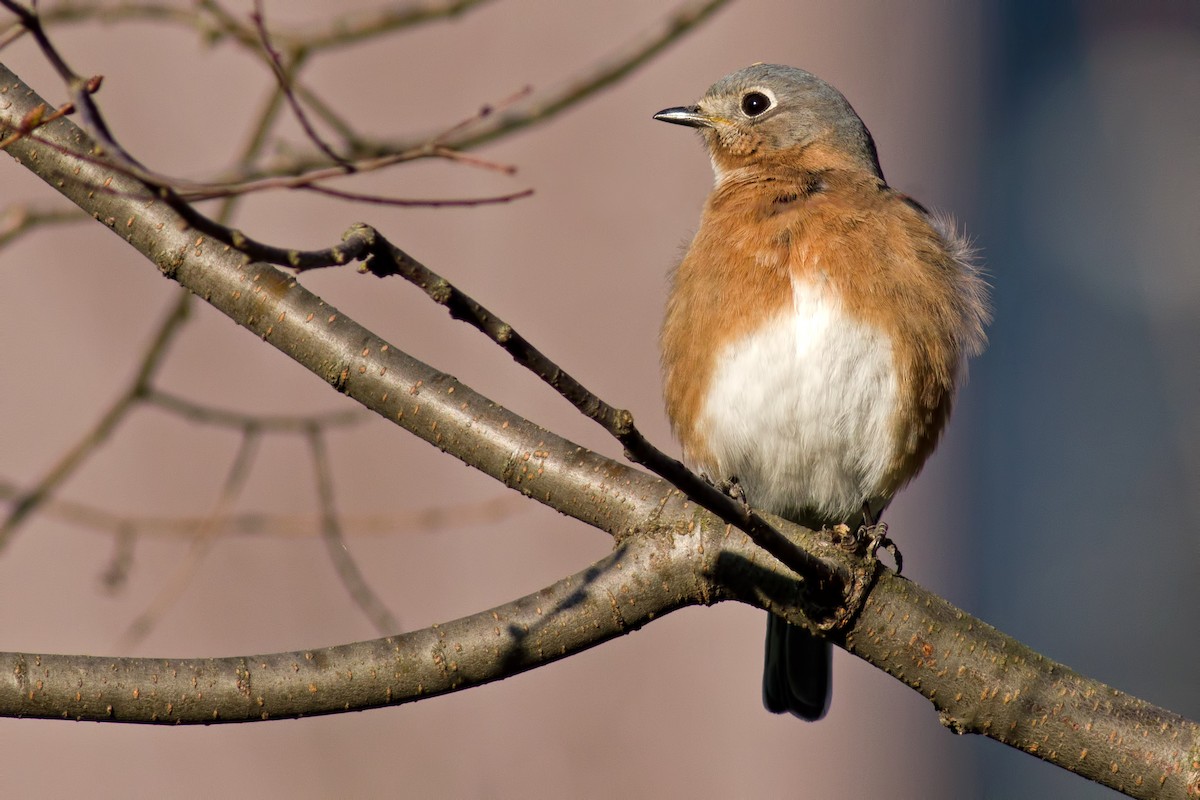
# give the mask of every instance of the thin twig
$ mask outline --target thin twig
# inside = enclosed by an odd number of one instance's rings
[[[290,47],[302,47],[312,50],[323,50],[351,45],[389,33],[421,24],[459,16],[494,0],[418,0],[402,4],[388,4],[376,9],[358,12],[351,12],[323,23],[320,27],[283,33],[279,38]]]
[[[111,3],[80,0],[48,7],[40,12],[46,24],[70,24],[97,20],[109,23],[137,20],[167,22],[194,29],[211,43],[227,37],[251,50],[255,49],[257,39],[252,28],[211,0],[205,0],[183,5],[142,0]],[[420,24],[455,17],[484,4],[490,0],[422,0],[403,4],[389,3],[378,9],[352,12],[331,18],[319,26],[278,31],[274,36],[280,45],[290,49],[301,48],[316,51],[350,45]],[[20,23],[0,29],[0,40],[21,35]]]
[[[262,0],[254,0],[254,10],[250,17],[260,38],[261,44],[279,88],[309,140],[332,161],[340,165],[348,172],[354,171],[352,165],[336,152],[319,135],[293,90],[292,84],[294,69],[290,70],[284,66],[281,54],[272,46],[270,34],[267,28]]]
[[[427,142],[402,152],[380,157],[363,158],[349,163],[347,167],[337,166],[315,169],[296,175],[277,176],[237,182],[193,182],[145,172],[129,172],[135,178],[161,182],[161,186],[171,186],[179,195],[182,200],[195,201],[236,196],[272,190],[310,188],[325,180],[380,170],[397,164],[424,159],[438,158],[510,174],[516,171],[513,167],[478,158],[467,157],[453,150]]]
[[[611,58],[542,97],[532,99],[525,109],[501,115],[491,124],[464,137],[446,142],[457,149],[471,149],[528,126],[548,119],[611,86],[641,67],[729,2],[729,0],[693,0],[678,8],[653,30],[627,45]]]
[[[352,598],[380,635],[387,636],[402,632],[399,624],[377,594],[372,590],[346,546],[335,505],[331,471],[322,433],[315,425],[308,431],[308,439],[314,464],[317,494],[322,524],[322,532],[329,556],[342,583]]]
[[[11,244],[24,235],[44,226],[77,223],[91,220],[77,208],[51,209],[38,209],[25,206],[10,206],[0,213],[0,249]]]
[[[300,189],[352,202],[399,207],[423,207],[427,208],[464,207],[504,204],[528,197],[535,193],[531,187],[512,193],[474,198],[444,199],[412,199],[389,197],[338,190],[322,185],[306,185]]]
[[[63,2],[38,11],[45,23],[59,25],[85,22],[96,20],[107,23],[113,23],[131,20],[147,20],[157,22],[168,22],[195,29],[211,43],[228,36],[248,46],[254,41],[252,32],[239,24],[236,29],[224,28],[215,16],[205,13],[205,4],[201,2],[185,5],[147,0],[129,0],[125,2],[107,3],[97,0],[93,2]],[[27,32],[19,20],[0,30],[0,43],[6,43],[17,38]]]
[[[237,163],[240,169],[249,169],[260,155],[266,146],[271,130],[283,108],[284,102],[283,95],[277,84],[275,84],[256,117]],[[217,217],[219,221],[227,222],[228,218]],[[223,199],[233,196],[225,194]]]
[[[74,113],[74,104],[69,102],[51,112],[45,104],[38,106],[34,111],[27,115],[10,135],[0,139],[0,150],[7,148],[21,138],[30,134],[39,127],[71,114]],[[95,86],[99,88],[99,79],[95,80]]]
[[[217,536],[257,538],[304,539],[323,535],[320,519],[310,514],[274,514],[262,512],[245,512],[228,515],[212,522],[211,516],[139,516],[115,513],[90,504],[63,499],[49,499],[43,505],[41,511],[44,515],[88,530],[120,537],[126,533],[135,538],[193,539],[208,525],[213,525]],[[522,513],[530,508],[525,499],[507,493],[481,501],[451,506],[432,506],[405,512],[345,515],[340,518],[343,535],[349,538],[390,536],[417,533],[425,534],[465,526],[494,524]],[[0,477],[0,503],[9,501],[21,494],[16,484]]]
[[[63,115],[61,110],[28,126],[18,126],[18,130],[0,142],[0,149],[26,136],[73,159],[99,165],[137,180],[187,218],[189,213],[180,207],[187,202],[220,199],[273,190],[305,189],[353,199],[363,198],[364,202],[405,206],[468,206],[507,202],[533,194],[531,189],[493,197],[422,200],[361,195],[324,188],[320,181],[379,170],[402,163],[426,159],[440,159],[510,175],[517,171],[514,166],[458,152],[431,139],[404,152],[377,157],[370,157],[312,170],[303,174],[262,178],[240,182],[202,182],[174,177],[148,169],[126,154],[116,158],[71,149],[37,135],[36,128]],[[250,145],[256,148],[265,142],[266,125],[257,125]],[[271,111],[285,94],[278,88],[267,103]],[[109,152],[121,151],[120,145],[110,141]],[[115,191],[101,187],[100,191]],[[93,118],[100,114],[97,108]],[[228,232],[222,240],[229,239]]]
[[[525,128],[546,122],[581,103],[624,78],[653,58],[726,5],[731,0],[691,0],[674,11],[650,32],[641,34],[606,61],[587,67],[559,87],[535,94],[506,113],[491,115],[486,123],[474,126],[446,139],[443,143],[459,151],[474,149]],[[431,138],[425,135],[414,138],[362,142],[355,148],[357,156],[378,156],[409,151]],[[328,164],[318,152],[296,157],[273,170],[237,176],[246,181],[280,174],[304,172]]]
[[[313,426],[324,429],[354,425],[364,422],[372,416],[362,408],[301,415],[251,414],[205,405],[160,389],[148,389],[143,398],[145,402],[196,423],[239,429],[253,428],[265,433],[305,433]]]
[[[533,95],[533,89],[532,85],[526,85],[494,105],[484,105],[474,114],[447,128],[431,139],[435,144],[445,146],[446,143],[464,135],[471,129],[487,118],[492,117],[498,112],[515,106],[521,101]]]
[[[34,487],[16,500],[0,528],[0,552],[5,548],[23,521],[34,511],[104,443],[130,410],[145,394],[154,375],[163,362],[169,345],[187,318],[191,303],[191,294],[180,291],[175,302],[143,355],[136,375],[130,387],[118,397],[92,428],[72,446]]]
[[[194,538],[187,554],[147,608],[131,623],[116,645],[119,652],[129,652],[149,634],[181,596],[194,577],[201,563],[217,539],[218,521],[224,518],[244,487],[261,438],[260,433],[249,427],[244,432],[237,452],[218,496],[199,531]]]
[[[312,111],[337,133],[352,151],[360,151],[364,140],[363,136],[354,129],[349,122],[344,118],[314,90],[306,86],[298,80],[294,81],[293,88],[299,98],[312,109]],[[297,62],[298,58],[293,61],[293,73]]]

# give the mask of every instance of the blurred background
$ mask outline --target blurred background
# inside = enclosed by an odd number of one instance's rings
[[[476,151],[520,169],[514,177],[443,163],[422,163],[360,177],[346,188],[409,197],[471,197],[535,188],[533,197],[506,205],[432,210],[353,205],[303,193],[252,195],[236,222],[259,239],[300,248],[330,246],[350,223],[364,219],[499,313],[605,399],[632,410],[646,434],[674,452],[659,397],[656,339],[669,269],[694,230],[712,176],[697,136],[649,119],[660,108],[693,102],[720,76],[758,60],[809,68],[843,91],[874,133],[888,182],[929,206],[953,212],[978,244],[993,281],[997,317],[939,452],[888,513],[910,577],[1055,660],[1192,719],[1199,717],[1200,487],[1200,4],[1180,2],[870,2],[734,0],[637,72],[561,115]],[[734,604],[675,613],[624,639],[498,684],[393,709],[297,721],[184,730],[5,719],[0,791],[9,796],[257,796],[1094,798],[1114,794],[991,741],[947,733],[926,701],[886,675],[838,651],[831,714],[815,726],[767,714],[759,703],[763,613]],[[317,536],[234,535],[217,540],[174,602],[155,600],[190,552],[186,537],[148,534],[131,543],[47,512],[30,519],[0,555],[0,626],[7,651],[202,657],[318,647],[377,635],[339,581]],[[329,432],[338,507],[348,516],[382,515],[382,533],[352,528],[347,542],[370,584],[406,630],[468,614],[531,592],[605,554],[609,538],[518,497],[381,420]],[[35,483],[124,390],[179,289],[104,228],[87,222],[35,231],[0,250],[0,347],[9,355],[0,388],[0,478],[11,488]],[[390,139],[440,130],[528,85],[546,90],[588,70],[664,20],[676,3],[494,0],[460,17],[320,54],[302,78],[367,137]],[[77,72],[106,76],[99,100],[117,137],[144,162],[165,173],[204,179],[233,167],[274,81],[258,61],[228,42],[209,47],[193,27],[142,20],[54,25],[49,32]],[[375,332],[514,410],[580,443],[619,458],[620,448],[492,346],[401,281],[378,282],[346,270],[304,276],[303,283]],[[57,495],[128,516],[197,516],[211,508],[239,445],[238,434],[139,407]],[[351,408],[349,401],[200,302],[170,351],[155,384],[200,403],[252,413],[306,413]],[[315,514],[313,467],[299,436],[266,436],[235,511]],[[61,207],[56,194],[7,158],[1,161],[0,209]],[[64,91],[26,36],[0,52],[3,62],[49,100],[61,103]],[[269,25],[313,25],[373,2],[266,2]],[[290,118],[271,144],[277,154],[311,149]],[[121,645],[130,625],[149,609],[161,619],[134,647]],[[450,523],[432,529],[413,516],[433,508]],[[252,5],[230,0],[224,8],[244,19]],[[116,562],[125,579],[104,582]]]

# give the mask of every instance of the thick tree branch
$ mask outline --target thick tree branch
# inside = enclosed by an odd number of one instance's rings
[[[700,581],[689,579],[690,559],[662,557],[665,551],[650,537],[637,537],[587,569],[519,600],[455,621],[399,636],[313,650],[257,656],[189,660],[19,654],[0,654],[0,714],[7,716],[165,724],[204,724],[300,717],[402,704],[504,678],[565,657],[631,631],[681,605],[700,602]],[[692,585],[692,594],[681,593],[678,587]],[[676,594],[668,600],[664,588],[669,585]]]
[[[295,279],[185,228],[173,211],[121,172],[65,158],[63,149],[91,147],[75,125],[60,119],[39,132],[55,139],[55,148],[25,136],[9,146],[9,153],[115,231],[172,278],[366,407],[523,493],[616,536],[612,555],[545,590],[490,611],[402,636],[302,653],[184,662],[161,660],[6,654],[0,685],[0,715],[168,723],[242,720],[324,713],[394,704],[502,678],[604,642],[684,605],[739,599],[808,626],[811,606],[791,572],[736,530],[689,504],[667,483],[589,452],[506,411],[449,377],[397,350],[300,287]],[[958,732],[982,733],[1136,797],[1185,798],[1200,792],[1200,726],[1055,664],[913,583],[881,570],[860,614],[833,639],[931,699],[946,725]],[[0,125],[15,127],[38,98],[0,67]],[[769,522],[821,559],[848,558],[826,538],[772,518]]]

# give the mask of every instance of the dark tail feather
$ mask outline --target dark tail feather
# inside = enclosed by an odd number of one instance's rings
[[[831,671],[832,649],[828,643],[772,614],[768,616],[763,684],[763,700],[765,708],[774,713],[790,713],[807,721],[816,721],[823,717],[828,709],[831,693]]]

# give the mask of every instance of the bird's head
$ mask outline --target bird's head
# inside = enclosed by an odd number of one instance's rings
[[[744,167],[762,166],[768,169],[777,162],[797,166],[810,161],[814,167],[861,169],[880,174],[874,143],[864,124],[841,93],[815,75],[793,67],[770,64],[756,64],[726,76],[713,85],[695,106],[667,108],[654,115],[655,119],[698,129],[706,141],[718,178]]]

